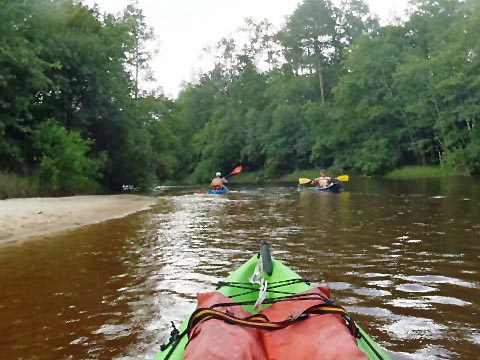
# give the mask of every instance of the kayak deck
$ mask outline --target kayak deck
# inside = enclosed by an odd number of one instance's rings
[[[315,190],[320,191],[336,192],[340,192],[341,188],[341,183],[337,182],[334,182],[329,185],[325,186],[317,186],[316,185]]]
[[[235,302],[255,302],[258,297],[258,291],[247,291],[250,289],[259,288],[258,284],[250,284],[249,288],[233,286],[229,284],[238,283],[248,283],[250,276],[254,273],[261,256],[255,255],[227,277],[224,281],[219,283],[219,287],[217,291],[228,297],[233,298]],[[273,270],[271,275],[264,274],[265,278],[268,282],[270,290],[274,288],[279,293],[268,291],[266,299],[275,299],[285,297],[285,293],[297,294],[313,288],[307,281],[302,279],[299,275],[279,261],[272,258]],[[360,335],[357,341],[358,347],[371,359],[387,359],[389,358],[381,347],[377,344],[357,325]],[[168,359],[183,359],[184,352],[188,341],[188,336],[183,336],[172,352],[172,345],[170,345],[156,355],[154,360],[166,359],[169,353]],[[254,309],[254,305],[244,305],[243,307],[251,313],[255,314],[271,305],[269,304],[262,304],[258,309]],[[186,319],[177,330],[181,333],[187,328],[189,319]]]
[[[216,190],[212,190],[214,189],[209,190],[209,194],[224,194],[229,192],[228,188],[224,187],[222,189]]]

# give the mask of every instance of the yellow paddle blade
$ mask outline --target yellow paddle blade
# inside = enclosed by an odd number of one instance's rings
[[[338,181],[347,182],[349,181],[349,175],[341,175],[336,178]]]
[[[305,178],[299,178],[299,184],[306,184],[311,182],[311,179]]]

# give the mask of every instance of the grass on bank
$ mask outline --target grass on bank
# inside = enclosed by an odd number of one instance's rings
[[[41,188],[37,179],[31,176],[22,176],[10,173],[0,172],[0,199],[27,197],[36,197],[40,196],[51,195],[51,192]],[[410,166],[394,170],[384,176],[388,179],[418,179],[437,178],[459,176],[469,176],[468,172],[460,172],[447,167],[433,166]],[[243,171],[230,180],[231,182],[257,184],[255,183],[285,182],[298,183],[298,178],[308,178],[312,179],[319,176],[319,169],[312,169],[308,170],[297,170],[291,173],[278,177],[273,176],[262,170],[252,172],[248,171]],[[349,173],[337,173],[333,171],[327,170],[327,174],[333,177]],[[178,183],[170,180],[166,185],[178,185]],[[101,193],[98,189],[89,193]]]
[[[469,176],[469,173],[466,171],[460,171],[443,166],[408,166],[400,169],[396,169],[385,175],[385,178],[390,179],[416,179],[437,178],[448,177]]]
[[[402,180],[415,179],[444,178],[442,177],[463,177],[470,176],[467,171],[460,171],[443,166],[409,166],[400,169],[396,169],[385,175],[384,177],[388,179],[398,179]],[[308,178],[312,179],[318,177],[320,170],[318,169],[312,169],[308,170],[297,170],[291,173],[278,177],[269,176],[263,171],[259,171],[251,172],[245,171],[235,177],[232,181],[242,183],[261,183],[276,182],[276,181],[297,183],[299,178]],[[333,171],[333,169],[326,171],[329,176],[334,177],[346,174],[353,175],[347,172],[339,173]],[[356,176],[362,177],[360,174]]]
[[[245,170],[231,179],[232,182],[247,183],[258,183],[281,182],[287,182],[298,183],[299,178],[309,178],[313,179],[319,176],[319,169],[311,169],[309,170],[297,170],[291,173],[287,174],[277,177],[269,175],[264,171],[261,170],[252,172],[246,171]],[[337,176],[342,174],[336,174],[332,176]]]
[[[231,179],[232,182],[245,183],[252,183],[250,184],[259,183],[286,182],[291,182],[298,183],[298,179],[301,177],[307,177],[314,178],[319,176],[319,172],[316,170],[299,170],[292,173],[276,177],[268,174],[264,171],[260,170],[252,172],[245,171],[237,175]]]
[[[298,183],[299,178],[308,178],[312,179],[316,178],[320,176],[320,171],[317,169],[311,169],[309,170],[297,170],[289,174],[287,174],[283,176],[278,180],[288,182],[294,182]],[[334,177],[339,175],[341,174],[330,174],[327,170],[326,173],[330,176]]]
[[[40,188],[37,180],[29,177],[8,173],[0,172],[0,199],[14,198],[27,197],[31,197],[38,196],[40,192]]]
[[[76,185],[76,187],[72,189],[59,189],[52,186],[42,185],[37,175],[21,175],[5,172],[0,172],[0,199],[36,197],[53,196],[66,196],[84,194],[97,194],[104,193],[103,189],[95,183],[85,185],[85,184]]]
[[[262,183],[268,181],[265,175],[265,172],[260,170],[258,171],[245,171],[245,168],[242,172],[234,177],[232,177],[229,181],[241,183]]]

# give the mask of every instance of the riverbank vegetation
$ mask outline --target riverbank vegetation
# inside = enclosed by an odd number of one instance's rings
[[[32,177],[21,176],[16,174],[2,173],[0,171],[0,199],[10,198],[27,197],[32,197],[38,195],[40,192],[37,180]]]
[[[464,177],[470,175],[465,171],[456,171],[452,169],[447,167],[431,166],[410,166],[399,169],[395,169],[384,176],[387,178],[394,179],[419,179],[432,178],[455,177]]]
[[[328,0],[304,0],[277,30],[269,22],[246,19],[244,27],[235,36],[222,39],[209,51],[213,67],[185,86],[176,100],[166,98],[159,90],[141,91],[142,74],[148,74],[150,55],[146,45],[153,37],[140,8],[134,1],[120,15],[104,14],[72,0],[28,0],[20,2],[0,1],[0,172],[38,181],[32,188],[45,193],[68,194],[121,189],[123,183],[145,188],[155,183],[207,181],[217,171],[227,172],[240,162],[260,180],[275,178],[301,170],[327,168],[334,174],[382,175],[406,166],[441,166],[442,171],[473,175],[480,175],[480,132],[478,124],[480,104],[480,36],[480,2],[473,0],[413,0],[411,13],[405,21],[381,27],[362,0],[348,0],[337,6]]]

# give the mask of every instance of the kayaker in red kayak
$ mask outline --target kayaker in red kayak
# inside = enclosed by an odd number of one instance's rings
[[[224,184],[228,183],[228,180],[224,177],[222,177],[220,172],[216,172],[216,177],[212,179],[210,186],[211,189],[214,190],[221,190],[224,186]]]
[[[332,178],[326,175],[325,170],[321,170],[320,173],[320,177],[318,177],[312,180],[311,183],[317,186],[321,186],[324,187],[329,186],[332,182]]]

